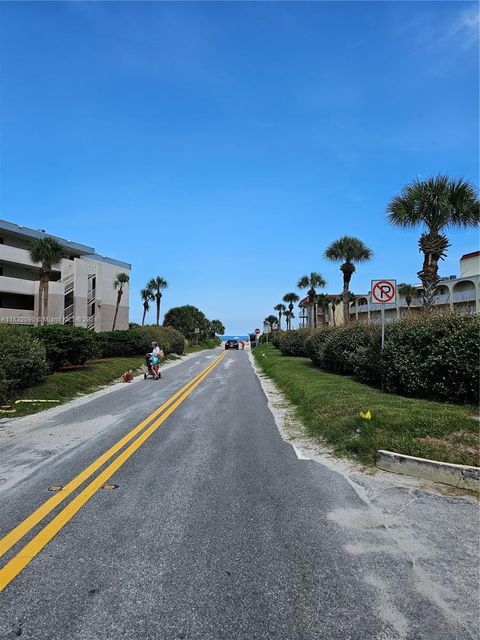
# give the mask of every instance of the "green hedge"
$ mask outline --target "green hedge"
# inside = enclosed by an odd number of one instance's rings
[[[296,330],[292,330],[284,332],[282,334],[279,341],[279,347],[284,355],[295,356],[307,356],[308,354],[306,348],[306,341],[313,332],[309,329],[300,329]]]
[[[39,339],[45,347],[47,363],[50,371],[54,371],[72,365],[82,365],[96,354],[96,346],[94,336],[92,332],[85,328],[56,324],[52,324],[28,329],[31,335]]]
[[[153,341],[158,342],[166,355],[173,354],[183,354],[185,347],[185,339],[181,333],[170,327],[144,326],[146,327],[137,327],[123,331],[103,332],[95,335],[95,339],[98,355],[104,357],[109,357],[131,355],[143,355],[151,350],[151,344]]]
[[[6,325],[0,325],[0,403],[5,403],[16,390],[30,385],[43,379],[47,373],[46,353],[44,345],[25,328]]]
[[[311,358],[315,365],[329,372],[346,375],[354,375],[359,381],[376,386],[384,385],[385,390],[411,396],[438,399],[452,402],[479,403],[479,373],[478,360],[480,344],[480,317],[476,315],[462,315],[439,313],[413,315],[395,323],[387,324],[385,328],[385,348],[381,351],[381,327],[377,324],[352,323],[334,328],[327,327],[315,330],[305,337],[305,332],[287,332],[298,336],[286,334],[280,342],[280,348],[285,355],[305,355]]]
[[[479,400],[479,353],[480,319],[478,315],[436,314],[403,320],[387,327],[387,336],[382,359],[383,363],[385,388],[389,391],[424,397],[434,397],[453,402],[472,402],[477,404]]]

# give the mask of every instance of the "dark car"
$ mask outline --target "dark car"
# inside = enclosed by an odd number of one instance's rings
[[[225,349],[239,349],[239,342],[236,340],[227,340],[225,343]]]

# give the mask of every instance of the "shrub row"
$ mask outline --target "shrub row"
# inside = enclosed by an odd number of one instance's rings
[[[107,332],[95,334],[85,328],[62,325],[48,325],[40,327],[20,327],[9,325],[0,325],[0,401],[4,402],[16,391],[41,380],[49,373],[73,365],[83,365],[89,358],[137,355],[143,355],[151,350],[151,341],[157,341],[167,355],[174,353],[183,354],[185,346],[185,340],[182,334],[170,327],[161,327],[151,326],[135,328],[124,331]]]
[[[302,355],[311,358],[315,365],[329,372],[345,375],[353,375],[361,382],[378,386],[383,383],[385,391],[426,398],[434,398],[452,402],[479,403],[479,369],[478,364],[480,329],[480,317],[475,315],[437,314],[411,316],[385,326],[385,347],[381,350],[381,327],[376,324],[352,323],[334,328],[323,328],[312,331],[302,330],[284,333],[278,345],[284,355]]]
[[[169,327],[146,326],[133,328],[125,331],[104,332],[95,335],[95,339],[98,356],[107,357],[144,354],[151,351],[151,345],[152,341],[158,342],[166,355],[173,354],[183,354],[185,347],[185,340],[182,334],[173,328]]]

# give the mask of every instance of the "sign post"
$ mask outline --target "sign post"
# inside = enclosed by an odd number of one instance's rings
[[[381,304],[381,321],[382,331],[381,346],[383,351],[385,336],[385,311],[384,306],[385,304],[396,303],[396,280],[389,280],[384,279],[380,280],[372,280],[371,285],[371,289],[372,303]]]

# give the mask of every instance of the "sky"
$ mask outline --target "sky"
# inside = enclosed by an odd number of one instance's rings
[[[479,184],[478,4],[467,2],[1,2],[1,148],[0,218],[96,247],[99,253],[132,263],[130,299],[132,322],[142,319],[139,291],[152,276],[160,275],[170,283],[163,297],[163,309],[193,303],[211,319],[222,319],[228,334],[244,334],[259,326],[303,274],[318,270],[327,281],[326,292],[339,293],[343,284],[338,266],[322,259],[327,244],[345,234],[359,237],[374,251],[374,260],[358,267],[350,287],[356,294],[369,292],[371,279],[388,278],[414,283],[422,261],[416,244],[421,231],[393,229],[386,220],[385,205],[411,180],[444,173]],[[458,274],[460,255],[478,249],[478,232],[453,230],[448,233],[451,244],[440,275]]]

